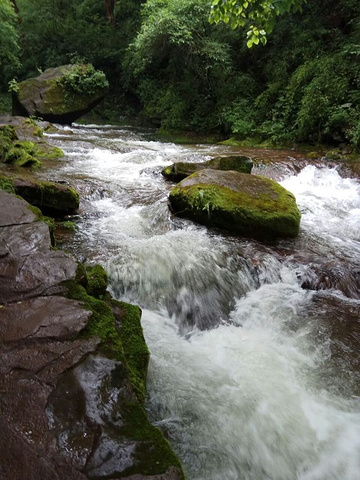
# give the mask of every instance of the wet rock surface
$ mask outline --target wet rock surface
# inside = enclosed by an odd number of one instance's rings
[[[52,250],[48,227],[30,210],[26,202],[10,194],[0,191],[0,429],[0,478],[6,480],[80,480],[90,478],[127,478],[131,480],[182,480],[183,476],[180,466],[175,462],[157,467],[151,456],[153,452],[160,458],[171,450],[159,431],[149,424],[142,405],[138,401],[129,378],[126,362],[108,358],[103,352],[102,340],[97,334],[85,334],[94,312],[81,301],[63,297],[69,288],[64,286],[63,281],[74,282],[78,263],[71,255]],[[87,296],[97,310],[99,323],[103,321],[99,312],[104,310],[103,302]],[[136,413],[140,427],[129,412]]]
[[[250,174],[253,166],[253,163],[250,157],[238,155],[234,155],[230,156],[220,156],[204,162],[200,162],[196,163],[192,162],[177,162],[170,166],[163,169],[162,172],[163,176],[170,180],[178,182],[184,179],[190,175],[201,170],[208,169],[227,171],[231,170]]]

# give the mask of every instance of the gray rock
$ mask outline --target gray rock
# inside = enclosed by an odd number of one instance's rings
[[[86,76],[92,67],[89,65],[66,65],[54,68],[50,68],[37,77],[29,79],[19,83],[19,91],[13,94],[13,115],[32,116],[40,117],[44,120],[57,123],[70,123],[89,111],[104,97],[107,91],[106,81],[103,86],[95,88],[87,94],[83,93],[69,92],[62,83],[62,81],[66,75],[72,72],[77,72],[78,77],[84,74]]]
[[[0,337],[4,343],[22,339],[37,338],[69,338],[74,336],[80,332],[86,325],[91,312],[81,307],[79,302],[65,298],[56,296],[50,296],[48,297],[38,297],[7,305],[0,309]]]
[[[36,215],[29,209],[28,203],[24,200],[20,199],[9,193],[0,190],[0,227],[3,226],[23,224],[32,222],[36,219]]]

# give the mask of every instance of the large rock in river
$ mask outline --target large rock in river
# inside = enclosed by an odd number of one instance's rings
[[[107,91],[108,83],[104,73],[96,70],[90,65],[76,64],[78,65],[66,65],[54,68],[50,68],[37,77],[26,80],[18,84],[18,92],[13,93],[13,115],[32,116],[40,117],[45,120],[52,122],[68,124],[74,121],[81,116],[89,111],[103,98]]]
[[[232,232],[261,239],[271,239],[279,237],[294,237],[298,235],[301,215],[296,203],[294,195],[272,180],[260,176],[250,175],[232,171],[202,170],[188,177],[175,186],[170,193],[170,201],[174,212],[179,215],[187,217],[206,225],[222,228]]]
[[[233,155],[229,156],[220,156],[204,162],[178,162],[166,167],[162,171],[162,175],[168,179],[178,182],[190,175],[198,171],[205,169],[210,169],[226,171],[231,170],[250,174],[253,166],[252,160],[250,157],[237,155]]]

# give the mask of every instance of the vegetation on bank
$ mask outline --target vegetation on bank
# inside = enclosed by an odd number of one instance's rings
[[[349,145],[352,150],[360,149],[360,3],[356,0],[310,0],[306,3],[290,0],[277,1],[269,14],[263,7],[267,2],[254,2],[219,0],[124,0],[120,2],[85,0],[64,3],[60,0],[1,0],[2,29],[7,25],[9,36],[0,46],[1,91],[6,92],[8,82],[15,76],[19,81],[35,75],[47,68],[84,60],[105,72],[110,84],[110,98],[99,112],[112,121],[124,116],[136,116],[161,128],[163,132],[171,130],[188,130],[234,136],[238,142],[255,136],[260,144],[264,139],[273,144],[299,142]]]

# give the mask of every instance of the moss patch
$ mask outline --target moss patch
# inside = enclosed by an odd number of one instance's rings
[[[148,422],[144,409],[138,408],[137,404],[129,403],[122,405],[122,409],[128,421],[121,429],[121,433],[128,439],[137,441],[138,443],[135,451],[136,463],[136,467],[131,467],[122,472],[122,476],[129,476],[140,472],[144,475],[155,475],[161,473],[165,473],[169,467],[174,466],[178,468],[181,478],[186,480],[179,460],[172,450],[170,445],[159,430]]]
[[[86,275],[87,281],[86,289],[89,295],[99,299],[103,298],[106,293],[108,282],[108,277],[107,273],[104,268],[100,265],[96,265],[92,266],[85,266],[86,271]]]
[[[136,306],[115,300],[111,300],[114,315],[117,320],[117,328],[123,344],[124,352],[129,370],[130,378],[132,384],[135,388],[138,397],[142,402],[145,400],[147,372],[150,354],[145,341],[141,324],[141,309]]]
[[[1,175],[0,173],[0,189],[9,193],[15,193],[15,189],[14,188],[12,179],[4,175]]]
[[[5,158],[10,149],[11,148],[14,141],[17,140],[17,136],[14,127],[9,125],[4,125],[0,126],[0,161],[5,161]]]
[[[26,167],[30,166],[32,167],[41,165],[41,161],[36,158],[36,153],[35,144],[30,141],[17,141],[12,145],[8,151],[5,156],[5,163],[7,163],[22,167]]]

